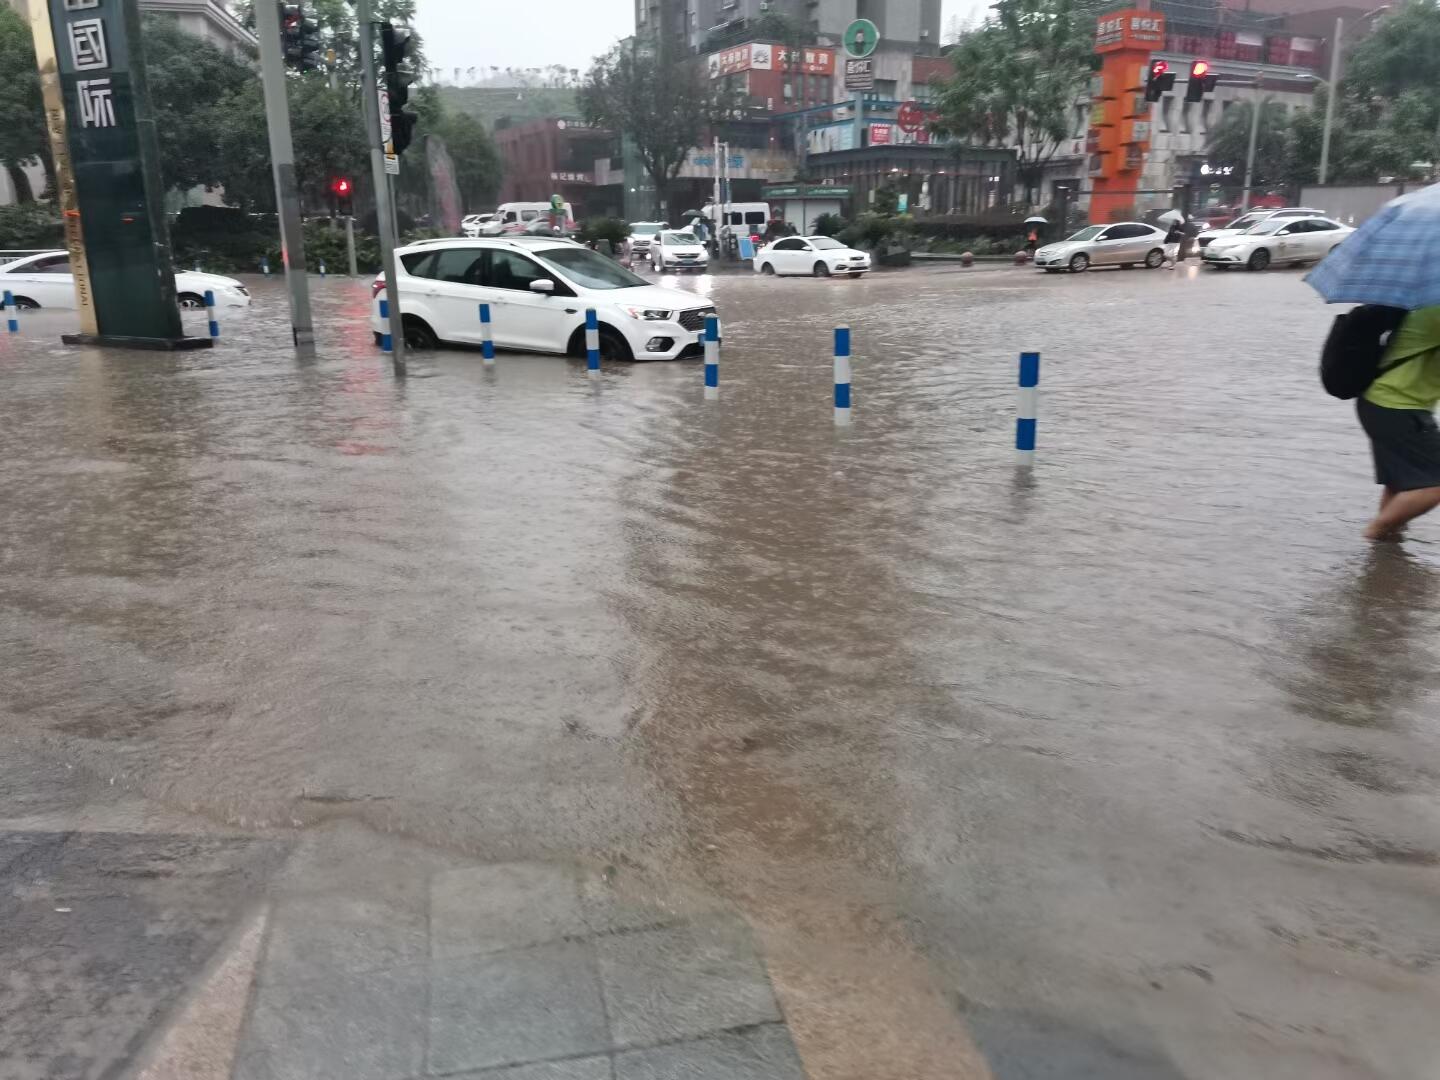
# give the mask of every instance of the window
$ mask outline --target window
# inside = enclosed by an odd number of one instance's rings
[[[796,238],[786,238],[774,244],[774,250],[780,251],[799,250],[806,250],[805,244],[800,240]]]
[[[766,222],[766,214],[762,211],[750,211],[745,213],[743,222],[747,225],[754,225],[763,226]]]
[[[481,283],[492,288],[520,291],[527,291],[533,280],[550,280],[550,276],[539,265],[522,255],[510,251],[493,249],[485,253],[489,255]]]
[[[567,276],[585,288],[603,290],[647,286],[649,282],[625,269],[615,262],[587,248],[566,245],[548,248],[539,253],[539,257],[546,263],[560,270]],[[557,282],[556,294],[573,295],[563,283]]]
[[[1116,240],[1137,238],[1146,234],[1150,231],[1147,227],[1137,224],[1122,224],[1111,227],[1099,240]]]
[[[521,220],[528,222],[536,220],[539,216],[539,211],[535,210],[526,210],[521,212]]]
[[[1074,125],[1073,138],[1082,138],[1086,136],[1088,129],[1088,124],[1090,113],[1090,106],[1085,104],[1074,105]]]
[[[1315,232],[1333,231],[1340,228],[1339,224],[1332,221],[1320,219],[1316,219],[1308,222],[1308,231]]]
[[[52,274],[68,274],[72,272],[68,254],[41,260],[32,265],[31,271],[35,273]]]
[[[423,269],[429,272],[421,275],[447,282],[474,285],[480,284],[482,279],[481,267],[485,253],[484,249],[462,248],[439,250],[433,263]]]
[[[434,277],[434,263],[438,252],[432,251],[427,252],[423,251],[400,256],[400,261],[407,273],[415,277],[430,278]]]

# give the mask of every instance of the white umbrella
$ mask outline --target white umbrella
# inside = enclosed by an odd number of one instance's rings
[[[1159,215],[1157,221],[1162,223],[1166,222],[1181,223],[1185,220],[1183,213],[1175,209],[1170,209]]]
[[[1024,224],[1049,224],[1048,219],[1040,215],[1033,215],[1024,219]]]

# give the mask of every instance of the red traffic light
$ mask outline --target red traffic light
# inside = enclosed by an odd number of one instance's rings
[[[1163,74],[1168,71],[1168,63],[1164,60],[1155,60],[1150,65],[1150,73],[1152,78]]]
[[[1208,73],[1210,65],[1206,60],[1195,60],[1191,66],[1191,78],[1195,78],[1202,77]]]
[[[349,180],[345,178],[337,178],[332,181],[331,188],[334,194],[338,196],[344,197],[351,194],[351,184]]]

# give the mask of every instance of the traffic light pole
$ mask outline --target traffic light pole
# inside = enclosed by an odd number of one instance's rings
[[[287,94],[279,12],[278,6],[263,1],[253,5],[262,67],[262,83],[275,184],[284,263],[289,299],[294,347],[299,357],[312,357],[316,354],[307,276],[307,270]]]
[[[395,253],[395,219],[390,178],[385,170],[375,62],[374,37],[370,0],[358,0],[357,17],[359,36],[359,56],[362,75],[362,95],[367,128],[377,212],[377,228],[380,235],[382,263],[387,285],[386,292],[389,314],[393,373],[398,376],[406,375],[405,343],[400,303]]]
[[[353,215],[346,215],[345,223],[348,275],[355,278],[358,274],[354,235],[354,219]]]

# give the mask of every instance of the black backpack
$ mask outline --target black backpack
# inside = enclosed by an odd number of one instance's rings
[[[1382,373],[1381,360],[1390,336],[1398,328],[1408,312],[1403,309],[1378,305],[1363,305],[1336,317],[1323,348],[1320,364],[1321,381],[1329,394],[1342,400],[1358,398]]]

